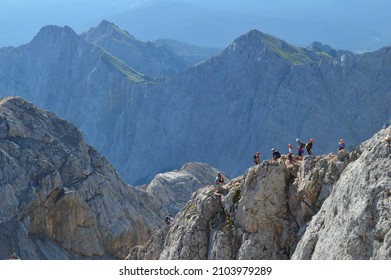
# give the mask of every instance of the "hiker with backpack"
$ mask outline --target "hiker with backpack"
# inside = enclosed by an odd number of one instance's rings
[[[260,152],[258,152],[253,156],[253,160],[256,165],[260,164]]]
[[[165,222],[168,226],[169,224],[170,226],[171,220],[169,216],[166,216],[165,218]]]
[[[312,137],[307,144],[306,143],[305,147],[307,151],[308,155],[312,155],[312,149],[314,141],[314,140]]]
[[[301,161],[304,151],[305,144],[303,142],[302,143],[298,137],[296,140],[296,141],[298,144],[297,148],[298,152],[298,159],[300,159]]]
[[[165,221],[167,225],[170,225],[174,220],[174,219],[171,214],[170,215],[165,217]]]
[[[338,144],[338,151],[345,149],[345,146],[344,139],[340,139],[339,143]]]
[[[221,193],[222,187],[222,186],[224,183],[224,177],[220,174],[222,173],[218,173],[216,178],[215,179],[215,193]]]
[[[281,155],[278,150],[277,150],[274,148],[273,147],[271,151],[272,153],[273,160],[278,160],[281,156]]]

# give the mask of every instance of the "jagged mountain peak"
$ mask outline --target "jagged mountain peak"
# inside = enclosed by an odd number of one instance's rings
[[[307,48],[314,51],[324,51],[328,53],[334,51],[335,51],[332,47],[326,44],[320,43],[322,42],[315,41],[311,43]]]
[[[87,32],[83,34],[85,36],[86,40],[91,42],[92,43],[96,43],[106,37],[113,37],[117,39],[133,40],[137,40],[133,37],[135,36],[130,35],[127,31],[123,30],[113,23],[106,20],[103,20],[97,27],[93,28],[92,28]]]
[[[22,98],[18,96],[7,96],[5,97],[0,99],[0,108],[14,106],[27,106],[29,107],[33,105]]]
[[[336,58],[345,54],[351,54],[351,52],[344,50],[338,50],[334,49],[330,46],[326,44],[324,44],[320,42],[315,41],[308,46],[307,49],[312,51],[319,55],[324,56],[330,56],[334,58]]]
[[[109,29],[110,30],[115,29],[119,29],[119,27],[112,22],[111,22],[107,20],[102,20],[99,25],[94,29],[99,30],[105,30]]]
[[[52,41],[56,40],[60,38],[64,41],[75,40],[79,39],[79,35],[71,28],[67,26],[62,27],[54,25],[48,25],[43,27],[42,27],[35,37],[33,39],[31,42],[33,44],[42,44],[46,43],[47,44],[51,41]]]
[[[227,49],[230,51],[236,51],[241,53],[245,50],[259,54],[265,53],[270,53],[274,54],[283,59],[291,64],[297,64],[312,63],[317,61],[321,58],[315,53],[306,49],[300,48],[292,45],[283,40],[271,35],[262,32],[254,29],[241,36],[236,39]]]

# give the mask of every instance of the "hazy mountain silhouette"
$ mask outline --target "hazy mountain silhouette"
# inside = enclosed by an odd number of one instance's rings
[[[34,1],[20,0],[16,2],[5,1],[0,12],[0,46],[16,46],[29,42],[42,26],[50,24],[67,25],[79,33],[84,31],[105,19],[114,22],[142,41],[154,41],[162,38],[186,42],[191,44],[224,48],[237,37],[251,29],[257,29],[277,36],[299,46],[306,46],[313,41],[326,42],[334,48],[356,51],[371,51],[390,44],[391,31],[389,29],[391,19],[388,15],[391,3],[385,0],[364,1],[341,1],[333,0],[320,2],[307,0],[295,1],[283,0],[279,1],[231,0],[202,0],[160,1],[142,0],[134,1],[118,0],[114,1],[92,0],[79,1],[73,0],[61,0],[57,1],[41,0]]]

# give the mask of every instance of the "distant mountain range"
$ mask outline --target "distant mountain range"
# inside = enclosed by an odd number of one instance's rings
[[[359,55],[344,51],[337,51],[326,45],[315,43],[308,48],[301,48],[291,45],[280,39],[255,30],[250,31],[238,38],[219,54],[210,58],[204,51],[204,61],[194,66],[178,50],[166,44],[141,42],[107,21],[79,36],[70,27],[45,26],[27,45],[0,49],[0,95],[19,95],[46,109],[53,111],[76,124],[85,133],[87,141],[92,144],[109,159],[130,184],[143,184],[157,173],[178,168],[188,161],[202,161],[217,167],[232,176],[240,175],[252,163],[252,154],[260,150],[262,158],[269,158],[272,146],[284,153],[287,145],[298,137],[305,141],[315,137],[314,153],[318,154],[335,151],[338,140],[344,137],[348,145],[354,145],[369,137],[391,118],[391,54],[389,46],[374,52]]]
[[[97,24],[104,19],[114,22],[142,41],[155,41],[161,38],[180,41],[197,45],[224,48],[236,38],[252,29],[257,29],[284,39],[294,45],[306,47],[313,41],[325,42],[338,49],[346,49],[356,52],[373,51],[390,44],[391,34],[389,28],[391,21],[389,16],[390,4],[388,0],[374,0],[340,1],[336,0],[320,1],[301,0],[297,1],[281,0],[277,1],[239,0],[136,0],[132,1],[120,0],[107,1],[99,0],[62,0],[58,1],[38,0],[32,2],[27,0],[3,1],[0,13],[0,46],[17,46],[29,42],[42,26],[51,24],[60,26],[68,25],[79,33]]]
[[[125,31],[107,21],[102,21],[97,28],[92,28],[87,32],[82,34],[83,39],[90,43],[101,47],[111,54],[117,57],[127,64],[141,73],[151,76],[168,75],[173,74],[202,61],[223,51],[217,48],[209,48],[192,45],[172,40],[159,40],[154,43],[150,42],[141,42]]]
[[[344,1],[331,0],[322,2],[303,0],[294,2],[285,0],[270,2],[251,0],[246,0],[246,4],[242,1],[235,0],[225,1],[197,1],[193,0],[181,1],[174,1],[147,1],[119,14],[110,15],[109,19],[129,31],[138,38],[145,40],[154,40],[154,38],[169,38],[198,45],[209,46],[225,47],[233,40],[251,29],[258,29],[284,39],[293,44],[301,46],[307,46],[314,40],[328,43],[335,48],[346,49],[357,52],[362,51],[373,51],[391,43],[388,27],[391,23],[385,11],[389,10],[389,3],[384,0],[377,0],[372,2],[360,1],[352,3]]]

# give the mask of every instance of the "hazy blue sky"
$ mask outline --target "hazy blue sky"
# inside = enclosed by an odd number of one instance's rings
[[[176,39],[202,45],[225,47],[237,37],[253,28],[276,36],[295,44],[304,45],[314,41],[320,41],[342,48],[353,48],[357,50],[375,49],[391,43],[391,18],[389,14],[391,10],[391,1],[387,0],[265,0],[175,0],[166,5],[167,0],[4,0],[0,0],[0,46],[15,46],[29,42],[41,27],[50,24],[63,26],[68,25],[78,33],[86,31],[91,27],[95,27],[104,19],[108,19],[142,40],[154,40],[162,38]]]

